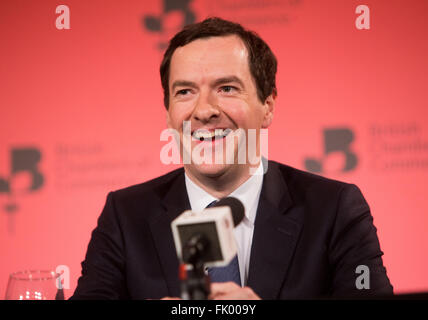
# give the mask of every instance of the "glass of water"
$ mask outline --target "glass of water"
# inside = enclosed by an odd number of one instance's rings
[[[53,271],[35,270],[30,270],[26,271],[22,271],[13,273],[10,275],[5,298],[7,300],[64,300],[64,296],[62,287],[60,274]]]

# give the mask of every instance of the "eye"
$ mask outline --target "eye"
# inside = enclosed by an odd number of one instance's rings
[[[185,94],[189,93],[190,89],[180,89],[182,90],[178,90],[176,93],[176,95],[187,95]]]
[[[233,93],[231,92],[236,91],[238,90],[237,88],[233,86],[227,85],[228,86],[223,86],[220,88],[223,92],[228,93]]]

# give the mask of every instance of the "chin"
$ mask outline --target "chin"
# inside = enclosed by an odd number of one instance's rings
[[[206,164],[196,165],[195,164],[191,165],[192,169],[191,169],[194,173],[208,177],[213,178],[221,176],[227,171],[229,167],[233,166],[234,165],[226,164]]]

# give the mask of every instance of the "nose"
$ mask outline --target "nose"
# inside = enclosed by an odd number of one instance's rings
[[[215,102],[214,99],[209,98],[211,97],[201,95],[198,100],[193,111],[192,115],[195,120],[199,121],[204,124],[207,123],[211,122],[216,119],[219,118],[221,112],[218,106]]]

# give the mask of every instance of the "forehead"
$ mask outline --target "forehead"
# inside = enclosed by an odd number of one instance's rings
[[[243,41],[237,36],[231,35],[222,37],[214,37],[198,39],[182,47],[176,49],[172,57],[170,67],[170,85],[175,79],[194,80],[203,80],[212,77],[220,77],[226,75],[235,75],[241,77],[249,76],[248,55],[247,49]]]

